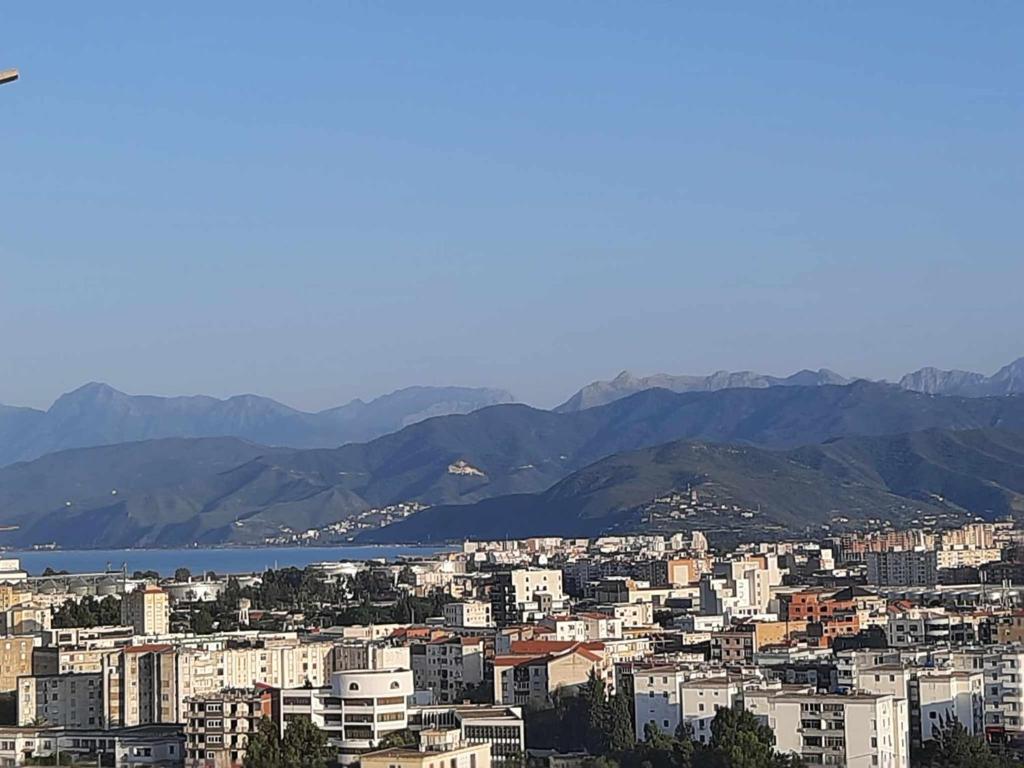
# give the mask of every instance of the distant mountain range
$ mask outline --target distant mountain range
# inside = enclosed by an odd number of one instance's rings
[[[930,394],[978,397],[998,396],[1024,393],[1024,358],[1019,358],[990,376],[979,373],[959,370],[943,370],[927,367],[906,375],[900,379],[899,385],[906,389]]]
[[[819,386],[847,384],[854,380],[824,368],[816,371],[803,370],[786,377],[778,377],[747,371],[733,372],[721,371],[705,376],[658,374],[638,378],[625,370],[611,381],[597,381],[587,385],[554,410],[561,412],[570,412],[606,404],[647,389],[662,388],[677,392],[710,391],[739,388],[762,388],[784,386]],[[966,397],[985,397],[1024,393],[1024,358],[1020,358],[991,376],[972,372],[954,370],[946,371],[928,367],[903,376],[898,383],[900,388],[928,394],[952,395]]]
[[[303,448],[334,447],[345,443],[370,440],[430,417],[469,412],[488,405],[513,402],[512,396],[505,390],[457,387],[409,387],[364,403],[360,400],[316,413],[302,412],[267,398],[245,394],[223,400],[205,396],[167,397],[128,395],[102,383],[90,383],[60,397],[47,411],[0,405],[0,466],[36,458],[59,450],[171,437],[234,437],[269,445]]]
[[[554,409],[558,412],[572,412],[606,404],[641,391],[657,388],[666,389],[677,393],[718,391],[725,389],[748,388],[764,388],[778,386],[815,386],[848,384],[850,380],[832,371],[821,369],[817,371],[804,370],[783,378],[746,371],[735,372],[721,371],[705,376],[657,374],[643,377],[635,377],[629,371],[624,371],[610,381],[597,381],[585,386],[564,403]]]
[[[672,491],[709,488],[716,498],[759,513],[769,520],[793,530],[832,522],[838,515],[855,520],[875,517],[906,523],[919,515],[967,511],[990,518],[1024,512],[1024,435],[996,430],[949,431],[933,430],[909,434],[872,437],[846,437],[821,445],[779,452],[741,446],[678,441],[610,457],[572,474],[543,493],[497,497],[469,505],[432,507],[392,526],[362,535],[359,541],[368,543],[440,541],[463,538],[499,538],[538,535],[597,535],[615,525],[640,528],[637,509]]]
[[[411,500],[437,506],[473,503],[500,496],[543,493],[576,472],[612,455],[683,439],[785,450],[847,436],[878,436],[934,429],[956,430],[997,429],[1024,432],[1024,398],[976,398],[936,397],[862,380],[846,386],[793,386],[680,393],[660,389],[648,390],[603,406],[563,414],[512,404],[490,406],[470,413],[431,418],[374,440],[330,449],[294,450],[272,449],[235,439],[174,439],[66,451],[0,469],[0,524],[18,527],[0,535],[0,544],[31,544],[51,541],[76,546],[128,546],[261,541],[286,526],[294,530],[319,527],[373,507]],[[794,508],[795,519],[805,516],[818,496]],[[981,465],[967,474],[984,478],[989,470]],[[415,515],[427,525],[433,511]],[[430,534],[436,540],[447,528]]]

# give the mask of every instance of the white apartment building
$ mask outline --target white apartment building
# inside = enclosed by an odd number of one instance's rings
[[[650,627],[654,622],[654,607],[652,602],[633,602],[631,603],[618,603],[601,605],[597,607],[597,611],[620,621],[624,629]]]
[[[710,725],[719,709],[736,707],[742,697],[745,683],[743,679],[678,667],[659,667],[648,669],[638,669],[634,674],[634,718],[637,741],[643,740],[649,724],[664,733],[675,733],[681,723],[688,723],[692,729],[694,738],[703,743],[710,742]]]
[[[443,606],[445,626],[463,628],[489,628],[494,627],[491,603],[474,600],[450,603]]]
[[[411,649],[411,663],[415,689],[419,691],[431,691],[435,702],[445,704],[460,701],[466,688],[481,684],[484,679],[484,660],[485,650],[483,638],[465,637],[453,637],[415,645]]]
[[[279,690],[280,704],[278,708],[279,725],[283,730],[289,721],[297,717],[306,717],[327,733],[329,744],[338,751],[341,763],[347,765],[358,762],[360,755],[377,747],[385,735],[408,728],[408,701],[414,690],[412,670],[391,669],[387,670],[357,670],[333,673],[328,686],[313,688],[294,688]]]
[[[500,626],[538,620],[547,615],[567,612],[568,602],[563,590],[563,575],[561,570],[555,569],[524,568],[493,574],[490,594],[493,620]]]
[[[982,647],[980,648],[958,648],[951,651],[948,659],[950,667],[955,671],[982,673],[983,679],[984,725],[987,733],[994,736],[1002,734],[1019,735],[1024,731],[1024,660],[1024,647],[1016,645]]]
[[[914,647],[924,644],[945,643],[950,641],[951,617],[942,611],[923,609],[914,609],[890,615],[886,625],[887,640],[890,647],[899,648]]]
[[[796,754],[806,765],[831,765],[849,768],[907,768],[909,764],[909,724],[907,703],[888,694],[858,693],[844,694],[823,694],[812,692],[748,691],[745,695],[745,706],[767,724],[776,734],[776,748],[779,752]]]
[[[937,553],[932,549],[916,548],[912,550],[897,550],[866,553],[867,579],[868,584],[887,586],[934,586],[938,579],[937,569],[938,565]]]
[[[728,621],[734,618],[765,616],[768,611],[772,587],[782,583],[775,555],[764,554],[741,559],[715,563],[712,572],[702,575],[699,584],[699,602],[701,615],[721,615]]]

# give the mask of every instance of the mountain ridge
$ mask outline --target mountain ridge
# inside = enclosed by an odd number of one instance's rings
[[[905,434],[838,438],[828,443],[782,451],[769,451],[748,446],[680,441],[610,456],[572,474],[543,492],[496,497],[469,505],[432,507],[402,521],[357,537],[360,543],[432,542],[471,538],[493,538],[544,535],[592,536],[615,530],[642,530],[640,508],[665,494],[712,488],[717,500],[758,512],[746,514],[789,529],[832,524],[835,519],[879,517],[906,524],[922,515],[972,513],[991,519],[1024,513],[1024,434],[991,429],[956,431],[934,429]],[[753,523],[742,517],[732,522],[738,529]]]
[[[510,393],[499,389],[456,387],[408,387],[368,401],[358,400],[316,412],[301,411],[260,395],[242,394],[223,399],[202,395],[166,397],[151,395],[129,395],[101,382],[90,382],[57,398],[47,411],[0,405],[0,466],[39,457],[55,451],[169,437],[211,437],[230,436],[265,444],[304,448],[337,446],[345,443],[369,440],[433,416],[471,411],[483,406],[514,401]]]
[[[366,443],[353,443],[332,449],[272,449],[246,442],[227,444],[234,462],[217,458],[215,442],[205,444],[205,465],[188,455],[190,440],[154,441],[65,452],[0,469],[0,524],[19,527],[0,537],[0,544],[24,546],[55,541],[87,546],[177,545],[260,542],[286,528],[299,531],[331,524],[372,508],[413,501],[430,506],[470,504],[501,496],[542,493],[574,473],[609,456],[681,440],[787,450],[849,436],[915,432],[932,428],[963,430],[985,428],[1024,431],[1024,398],[947,398],[909,392],[894,386],[861,381],[846,386],[780,387],[675,394],[666,390],[648,390],[600,407],[562,414],[518,404],[494,405],[469,413],[430,418]],[[139,465],[128,486],[115,465],[122,461],[116,451]],[[190,472],[164,477],[163,465],[181,466],[189,462]],[[108,492],[117,482],[125,488],[113,500]]]
[[[805,369],[783,377],[772,376],[751,371],[718,371],[708,375],[676,375],[660,373],[638,377],[624,370],[611,380],[598,380],[586,385],[554,409],[558,412],[569,412],[606,404],[646,389],[663,388],[676,392],[709,391],[739,388],[761,388],[781,386],[824,386],[849,384],[862,379],[845,377],[827,368],[815,370]],[[894,384],[900,388],[922,393],[966,397],[985,397],[1024,394],[1024,356],[1004,366],[991,376],[969,371],[949,370],[927,367],[904,375]]]

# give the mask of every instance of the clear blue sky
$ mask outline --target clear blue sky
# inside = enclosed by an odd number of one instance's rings
[[[1024,5],[1018,2],[794,3],[267,3],[16,3],[0,9],[0,67],[19,66],[23,80],[0,88],[0,403],[41,405],[89,379],[156,394],[258,392],[300,407],[321,407],[419,382],[506,386],[524,401],[553,405],[581,384],[620,371],[689,373],[748,368],[775,374],[824,365],[848,374],[887,378],[926,364],[990,371],[1024,353]]]

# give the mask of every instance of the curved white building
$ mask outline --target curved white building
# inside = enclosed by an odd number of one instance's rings
[[[412,671],[407,669],[385,669],[381,670],[355,670],[333,673],[329,686],[310,689],[286,689],[280,691],[279,724],[283,729],[292,718],[307,717],[328,734],[329,743],[339,751],[339,760],[344,764],[356,762],[359,755],[378,747],[381,741],[387,734],[408,728],[408,701],[414,691]]]

